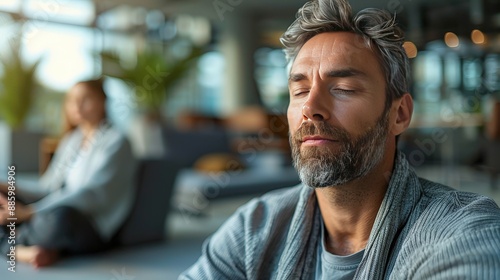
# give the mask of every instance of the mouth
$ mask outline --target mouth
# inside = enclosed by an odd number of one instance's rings
[[[311,136],[306,136],[301,139],[301,144],[310,145],[321,145],[334,143],[338,143],[339,141],[331,138],[318,135],[313,135]]]

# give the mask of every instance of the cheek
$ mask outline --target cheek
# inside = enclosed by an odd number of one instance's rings
[[[378,104],[374,104],[375,101],[361,98],[359,99],[352,99],[343,101],[337,100],[331,110],[331,121],[333,125],[338,125],[344,129],[353,137],[357,137],[364,134],[368,130],[373,127],[380,116],[382,110],[379,111]]]
[[[80,116],[81,118],[79,111],[76,106],[67,106],[65,110],[65,117],[68,122],[72,125],[77,125],[80,120]]]
[[[92,101],[88,100],[90,101],[85,102],[82,107],[82,112],[83,110],[86,114],[93,115],[100,115],[103,110],[103,105],[99,102]]]
[[[289,125],[290,133],[292,133],[296,131],[300,126],[302,122],[302,105],[301,105],[296,102],[290,102],[287,112],[287,116]]]
[[[67,115],[71,116],[78,115],[79,115],[79,113],[78,104],[74,103],[68,103],[65,108]]]

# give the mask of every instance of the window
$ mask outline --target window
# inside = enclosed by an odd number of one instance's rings
[[[286,60],[285,55],[282,49],[265,48],[261,48],[256,51],[255,56],[256,65],[255,76],[264,105],[269,109],[277,110],[282,112],[286,111],[288,104],[289,97],[288,90],[288,78],[286,70]]]

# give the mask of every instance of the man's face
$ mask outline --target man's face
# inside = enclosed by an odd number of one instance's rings
[[[384,155],[388,131],[388,113],[384,112],[386,89],[383,71],[375,53],[365,44],[359,35],[346,32],[333,32],[316,35],[304,44],[293,63],[289,80],[290,102],[288,110],[288,119],[290,127],[290,141],[294,163],[303,182],[310,187],[321,187],[342,185],[365,175],[379,163]]]

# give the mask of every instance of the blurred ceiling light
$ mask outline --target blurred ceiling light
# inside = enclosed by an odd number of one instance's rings
[[[483,44],[485,41],[485,35],[479,30],[476,29],[472,31],[471,36],[472,42],[475,44]]]
[[[454,48],[459,46],[459,39],[457,35],[455,33],[451,32],[447,32],[444,37],[445,44],[449,47],[450,47]]]
[[[404,42],[403,47],[404,48],[406,53],[409,59],[410,58],[415,58],[417,55],[418,51],[416,46],[413,42],[409,41],[405,41],[407,42]]]

